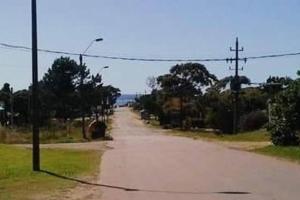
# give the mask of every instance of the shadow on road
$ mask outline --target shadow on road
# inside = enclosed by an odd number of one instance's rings
[[[238,195],[244,195],[251,194],[250,192],[236,191],[230,191],[210,192],[199,192],[179,191],[168,191],[156,190],[152,190],[133,188],[129,188],[120,186],[116,186],[103,184],[93,183],[75,178],[65,176],[57,174],[56,173],[45,170],[40,170],[40,172],[59,178],[75,182],[82,184],[94,186],[109,188],[121,190],[129,192],[144,192],[161,193],[165,193],[184,194],[219,194]]]

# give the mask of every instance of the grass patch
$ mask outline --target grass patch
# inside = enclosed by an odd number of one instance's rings
[[[204,129],[197,130],[193,131],[188,131],[176,129],[170,129],[168,132],[169,135],[177,136],[186,137],[194,139],[199,139],[214,140],[218,141],[239,142],[263,142],[270,141],[270,133],[265,129],[255,130],[257,131],[242,132],[238,134],[218,134],[212,131],[208,131]],[[156,128],[161,128],[158,121],[154,119],[147,120],[149,127]]]
[[[270,134],[265,129],[261,129],[256,131],[240,133],[235,135],[221,134],[217,134],[212,132],[198,131],[190,131],[172,130],[170,131],[170,135],[180,136],[187,137],[195,139],[200,139],[217,140],[222,141],[241,142],[258,142],[269,141],[270,139]]]
[[[288,159],[288,160],[300,162],[300,147],[289,147],[275,146],[272,145],[254,150],[254,152],[260,153],[266,155],[274,156],[276,157]]]
[[[43,143],[66,143],[83,142],[87,141],[82,137],[81,130],[81,128],[74,127],[69,130],[63,129],[55,129],[41,128],[40,131],[40,142]],[[20,144],[31,143],[32,141],[32,133],[30,128],[18,128],[12,129],[4,127],[0,127],[0,143],[5,144]]]
[[[41,127],[40,130],[40,143],[44,144],[59,143],[68,143],[89,142],[85,138],[84,140],[82,135],[81,120],[75,120],[70,124],[58,122],[57,121],[53,122],[47,126]],[[4,127],[0,127],[0,144],[28,144],[32,142],[32,131],[30,125],[25,127],[18,127],[14,128]],[[110,118],[107,123],[107,132],[110,132],[112,129],[112,119]],[[86,119],[86,126],[90,125],[91,120]],[[91,141],[90,135],[86,127],[86,134]],[[107,140],[105,138],[98,140]]]
[[[74,187],[76,183],[40,172],[33,172],[32,169],[31,162],[32,158],[30,149],[19,148],[6,145],[0,145],[0,156],[1,160],[0,165],[0,200],[11,200],[20,199],[24,200],[39,199],[46,199],[58,194],[62,190],[67,188]],[[97,172],[100,161],[100,157],[99,152],[93,151],[60,150],[48,149],[41,149],[41,169],[46,170],[59,175],[70,177],[78,177],[91,175]]]

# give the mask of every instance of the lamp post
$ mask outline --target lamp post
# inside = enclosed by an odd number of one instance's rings
[[[100,74],[104,69],[108,69],[109,67],[110,66],[105,66],[101,68],[100,69],[97,74]],[[96,109],[96,114],[97,112],[96,116],[96,120],[98,123],[98,114],[99,110],[97,106]],[[100,103],[101,105],[101,114],[103,118],[103,108],[104,110],[103,106],[104,106],[102,102]],[[100,77],[102,77],[101,74]]]
[[[83,56],[85,56],[85,54],[88,50],[93,44],[94,42],[98,42],[103,41],[103,38],[98,38],[96,39],[91,41],[87,48],[83,51],[83,53],[79,55],[80,66],[82,69],[83,63]],[[83,138],[86,139],[87,139],[85,129],[85,117],[84,104],[85,103],[81,102],[82,108],[81,107],[82,123],[82,130]],[[82,87],[84,79],[84,73],[82,70],[80,80],[80,94],[81,100],[83,100]]]
[[[39,138],[39,116],[38,95],[38,59],[37,38],[37,17],[36,4],[36,0],[32,0],[31,2],[32,22],[32,135],[33,133],[32,142],[33,146],[32,151],[32,156],[33,170],[35,171],[39,171],[40,169],[40,159]]]

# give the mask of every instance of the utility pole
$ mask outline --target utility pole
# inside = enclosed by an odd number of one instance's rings
[[[84,71],[82,70],[83,64],[83,57],[81,53],[79,56],[80,65],[80,69],[83,71],[81,71],[80,80],[80,97],[82,102],[81,103],[81,108],[82,124],[82,130],[83,138],[86,139],[87,139],[86,135],[85,126],[85,115],[84,106],[85,102],[83,102],[83,91],[82,91],[84,75]]]
[[[84,107],[85,103],[86,102],[82,102],[84,101],[83,90],[84,74],[85,73],[83,69],[83,57],[87,51],[92,45],[94,42],[98,42],[103,41],[103,38],[99,38],[92,40],[88,46],[85,50],[84,52],[79,55],[80,67],[81,71],[80,78],[80,89],[79,89],[81,101],[81,106],[82,124],[82,130],[83,138],[86,139],[87,139],[85,128],[85,105]]]
[[[13,93],[13,89],[11,86],[10,99],[10,104],[11,110],[10,108],[11,114],[10,119],[10,123],[11,129],[13,127],[14,123],[14,104]]]
[[[38,59],[37,38],[37,17],[36,4],[36,0],[31,0],[32,20],[32,129],[33,133],[32,142],[33,143],[32,154],[33,170],[35,171],[39,171],[40,169],[40,159],[39,138],[39,115],[38,94]]]
[[[234,78],[233,78],[232,82],[233,82],[231,90],[233,91],[234,98],[233,99],[233,133],[236,134],[238,133],[239,114],[239,96],[241,87],[239,75],[239,70],[243,70],[243,68],[239,68],[239,60],[241,60],[239,57],[239,52],[244,51],[244,50],[243,46],[240,50],[239,45],[239,43],[238,38],[236,38],[235,49],[232,49],[230,46],[230,51],[234,51],[235,53],[235,58],[230,58],[226,61],[235,62],[235,68],[233,69],[235,72]],[[246,57],[245,59],[241,59],[245,62],[246,62]]]

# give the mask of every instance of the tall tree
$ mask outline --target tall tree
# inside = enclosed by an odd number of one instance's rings
[[[170,69],[170,73],[158,77],[157,80],[158,84],[166,98],[171,97],[178,97],[180,100],[180,122],[182,127],[183,125],[184,115],[183,117],[184,105],[183,107],[184,102],[189,101],[193,98],[199,96],[203,95],[203,88],[211,85],[217,80],[216,76],[210,73],[209,72],[204,65],[197,63],[188,63],[184,64],[179,64],[174,66]]]
[[[269,97],[272,101],[276,94],[277,94],[285,88],[291,83],[294,81],[291,78],[287,77],[270,76],[266,81],[266,83],[263,87],[263,91],[264,91],[269,94]]]
[[[69,118],[73,118],[77,108],[78,100],[78,95],[74,92],[76,92],[76,88],[79,81],[81,71],[80,68],[75,61],[67,57],[62,57],[55,60],[52,66],[44,76],[42,80],[42,87],[45,91],[46,97],[50,107],[55,111],[55,117],[62,118],[66,120]]]
[[[241,89],[241,85],[249,85],[251,82],[249,78],[245,76],[239,76],[237,81],[234,76],[228,76],[222,79],[217,82],[216,83],[213,87],[219,90],[221,89],[225,89],[229,84],[231,90]]]
[[[27,123],[29,122],[30,112],[30,92],[27,90],[18,90],[20,91],[16,91],[13,95],[14,95],[14,112],[19,114],[19,118],[17,122],[18,123]]]

